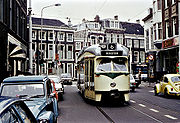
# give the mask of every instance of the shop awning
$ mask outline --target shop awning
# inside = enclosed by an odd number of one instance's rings
[[[24,50],[19,46],[17,46],[10,52],[9,57],[11,58],[22,59],[26,59],[26,54]]]

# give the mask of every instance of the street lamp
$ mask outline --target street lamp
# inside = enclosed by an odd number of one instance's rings
[[[57,6],[61,6],[61,4],[54,4],[52,5],[46,6],[41,9],[41,61],[43,59],[42,50],[42,30],[43,20],[42,15],[43,17],[43,10],[47,8]],[[42,71],[41,70],[41,72],[42,72]]]

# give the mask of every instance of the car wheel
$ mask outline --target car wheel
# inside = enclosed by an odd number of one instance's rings
[[[158,95],[156,87],[154,87],[154,95],[157,96]]]
[[[135,88],[132,88],[132,92],[136,91],[135,90]]]
[[[168,98],[169,97],[167,89],[165,89],[164,92],[164,97]]]

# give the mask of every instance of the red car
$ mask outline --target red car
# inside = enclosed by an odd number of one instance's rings
[[[51,81],[52,87],[52,91],[55,95],[55,97],[57,100],[58,102],[58,94],[55,87],[55,83],[52,79]]]

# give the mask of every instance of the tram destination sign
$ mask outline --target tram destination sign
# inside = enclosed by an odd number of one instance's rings
[[[101,55],[104,56],[121,56],[122,55],[122,51],[101,51]]]

